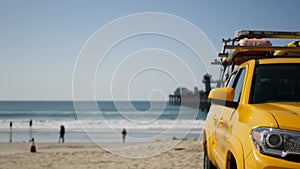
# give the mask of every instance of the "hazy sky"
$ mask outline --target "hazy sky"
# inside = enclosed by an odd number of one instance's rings
[[[185,86],[192,90],[194,86],[204,89],[201,81],[203,74],[207,72],[213,74],[213,79],[217,79],[217,71],[208,65],[202,65],[216,58],[215,54],[221,50],[221,39],[233,37],[235,30],[240,29],[287,30],[300,31],[300,23],[297,18],[300,5],[300,1],[293,0],[239,1],[208,1],[192,0],[188,1],[166,0],[153,0],[149,1],[133,0],[108,1],[58,0],[29,0],[25,1],[19,0],[0,0],[0,7],[0,100],[72,100],[72,86],[75,86],[75,92],[82,93],[77,99],[91,99],[89,95],[85,96],[84,93],[93,88],[95,98],[102,100],[119,99],[146,100],[150,99],[157,100],[167,99],[167,95],[174,91],[177,86]],[[181,39],[157,33],[151,34],[145,33],[125,38],[116,43],[102,61],[99,56],[95,61],[87,60],[86,55],[97,55],[98,47],[103,51],[105,46],[120,33],[150,27],[159,31],[170,30],[170,35],[176,34],[180,37],[188,39],[193,43],[189,45],[182,43]],[[157,21],[141,17],[137,23],[126,23],[126,16],[150,12],[165,13],[161,16],[157,15]],[[195,33],[188,28],[171,25],[176,22],[176,17],[186,25],[190,24],[195,26],[203,35]],[[190,46],[198,46],[201,51],[199,56],[191,50]],[[168,14],[175,18],[168,23],[162,18]],[[106,26],[112,26],[109,30],[110,34],[101,34]],[[89,46],[96,45],[94,50],[85,51]],[[114,21],[121,21],[114,25]],[[78,65],[85,65],[79,69]],[[77,75],[82,77],[80,78],[76,80]],[[75,76],[75,82],[71,81]],[[93,77],[92,81],[87,77]]]

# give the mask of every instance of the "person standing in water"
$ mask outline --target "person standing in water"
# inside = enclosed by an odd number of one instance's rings
[[[32,139],[32,118],[29,122],[29,141],[33,140]]]
[[[13,122],[11,120],[9,124],[10,128],[10,133],[9,142],[12,142],[12,132]]]
[[[123,143],[124,145],[125,141],[127,133],[125,127],[122,132]]]
[[[64,142],[65,127],[63,125],[61,125],[60,130],[60,135],[58,143],[59,141],[59,144],[61,139],[63,144]]]

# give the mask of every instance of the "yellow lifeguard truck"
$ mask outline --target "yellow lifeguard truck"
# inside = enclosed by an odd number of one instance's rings
[[[273,169],[279,168],[283,169],[300,168],[300,46],[284,46],[273,45],[265,40],[274,38],[284,42],[286,39],[293,40],[300,39],[300,32],[260,31],[239,30],[233,39],[223,40],[224,44],[223,51],[219,55],[222,70],[223,74],[221,80],[224,84],[212,90],[209,95],[211,102],[211,106],[208,113],[205,125],[203,129],[204,169],[220,168],[223,169],[259,169],[264,168]],[[252,44],[238,44],[243,38],[247,38],[246,42],[256,42]],[[289,56],[285,53],[293,53]],[[279,54],[284,52],[284,56]]]

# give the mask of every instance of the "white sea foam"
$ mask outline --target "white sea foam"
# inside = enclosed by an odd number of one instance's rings
[[[127,120],[33,120],[33,125],[32,129],[36,131],[40,130],[45,131],[50,130],[48,131],[59,130],[60,125],[64,125],[68,131],[82,131],[83,128],[87,131],[93,131],[114,130],[124,129],[122,128],[137,130],[153,130],[182,129],[198,129],[202,128],[204,121],[202,120],[157,120],[150,123],[137,123]],[[24,120],[15,119],[13,122],[13,130],[29,130],[29,120]],[[4,131],[9,129],[9,124],[10,120],[0,120],[0,130]]]

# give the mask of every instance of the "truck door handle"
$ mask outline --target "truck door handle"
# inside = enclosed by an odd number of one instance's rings
[[[213,120],[216,121],[217,119],[216,115],[213,115]]]
[[[222,116],[219,120],[219,125],[223,125],[224,121]]]

